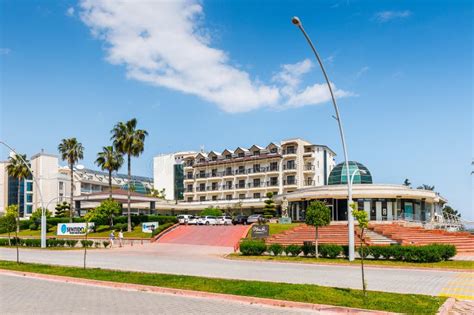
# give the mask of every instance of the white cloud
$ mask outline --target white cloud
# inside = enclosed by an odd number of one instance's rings
[[[0,48],[0,55],[6,55],[10,54],[11,50],[12,49],[6,48]]]
[[[377,12],[374,16],[375,20],[381,23],[383,23],[396,19],[402,19],[410,17],[412,14],[412,12],[408,10],[403,10],[405,11],[383,11]]]
[[[369,67],[367,66],[365,66],[361,68],[356,74],[356,78],[359,78],[369,70]]]
[[[74,7],[69,7],[66,12],[66,15],[71,17],[74,16],[75,11]]]
[[[204,18],[203,9],[199,1],[191,0],[161,1],[144,1],[136,2],[124,0],[83,0],[80,4],[82,21],[91,29],[92,34],[106,43],[107,61],[113,64],[125,65],[128,78],[194,95],[216,104],[226,112],[243,112],[265,107],[277,107],[300,106],[320,103],[327,99],[322,90],[317,93],[318,85],[300,89],[301,76],[309,71],[312,65],[309,59],[292,65],[284,65],[271,84],[266,84],[252,78],[249,73],[232,65],[226,52],[211,46],[211,37],[203,26]],[[349,95],[345,91],[337,91],[342,96]]]

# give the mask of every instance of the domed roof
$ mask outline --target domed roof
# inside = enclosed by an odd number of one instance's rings
[[[146,194],[150,193],[149,189],[147,189],[143,183],[139,181],[132,180],[131,183],[131,191],[138,192],[136,193]],[[128,183],[127,183],[123,185],[122,184],[121,189],[126,190],[128,190]]]
[[[362,164],[358,162],[354,161],[349,161],[349,173],[351,177],[354,174],[353,184],[372,184],[372,177],[370,171]],[[328,179],[328,185],[332,185],[347,184],[347,178],[345,161],[336,165],[331,172]],[[360,170],[356,172],[356,170]]]

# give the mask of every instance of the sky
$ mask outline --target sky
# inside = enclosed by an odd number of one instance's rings
[[[57,147],[62,138],[75,137],[85,146],[83,165],[92,169],[97,152],[110,143],[110,131],[117,122],[137,117],[139,127],[149,131],[144,153],[132,161],[133,174],[152,176],[152,160],[155,155],[185,150],[221,150],[256,144],[264,146],[273,141],[297,137],[328,146],[338,154],[337,161],[343,161],[341,142],[324,78],[301,32],[290,23],[293,15],[299,16],[321,55],[337,97],[345,130],[350,160],[359,161],[368,167],[377,183],[401,184],[406,177],[416,186],[423,184],[433,185],[466,218],[474,219],[473,196],[473,107],[473,9],[471,1],[321,1],[95,1],[24,1],[2,0],[0,7],[0,138],[20,152],[30,156],[40,151],[57,154]],[[7,159],[8,151],[1,147],[0,159]]]

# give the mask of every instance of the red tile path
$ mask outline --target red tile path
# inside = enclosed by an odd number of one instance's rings
[[[234,247],[242,237],[244,237],[249,226],[238,225],[234,226],[188,226],[182,225],[166,234],[156,242],[160,243],[186,244],[193,245],[221,246],[224,247]]]

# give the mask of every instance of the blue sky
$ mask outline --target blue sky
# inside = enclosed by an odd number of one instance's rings
[[[299,137],[329,146],[338,153],[338,161],[343,160],[337,127],[320,72],[301,33],[291,23],[291,16],[298,15],[317,46],[337,91],[347,137],[350,159],[360,161],[370,169],[377,183],[400,183],[408,177],[414,185],[431,184],[467,217],[474,218],[472,203],[472,86],[473,10],[471,1],[401,1],[223,1],[147,2],[110,6],[100,1],[4,1],[0,5],[1,40],[0,45],[0,138],[12,144],[19,151],[31,155],[42,149],[56,154],[58,142],[65,137],[76,136],[85,146],[84,166],[92,167],[97,152],[109,142],[110,130],[116,122],[136,117],[141,127],[150,131],[143,156],[133,161],[132,168],[136,174],[152,176],[152,157],[157,154],[181,150],[198,150],[202,144],[208,151],[267,143],[293,137]],[[5,159],[8,152],[2,148],[0,158]]]

